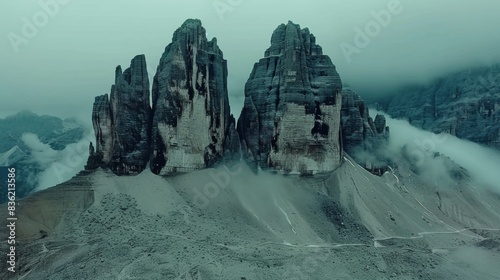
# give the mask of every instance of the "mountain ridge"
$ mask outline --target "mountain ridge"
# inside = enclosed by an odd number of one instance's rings
[[[379,102],[375,107],[384,111],[396,118],[405,118],[413,125],[437,133],[443,132],[500,150],[500,86],[500,64],[494,64],[487,67],[481,67],[464,70],[442,77],[425,86],[414,86],[403,89],[398,94]]]
[[[291,22],[279,25],[271,37],[271,46],[265,50],[264,57],[255,64],[245,87],[245,104],[238,120],[231,114],[227,87],[228,66],[215,38],[210,41],[206,38],[206,32],[200,20],[188,19],[175,32],[160,61],[152,85],[152,104],[150,113],[126,107],[120,108],[113,105],[118,95],[96,97],[93,112],[93,120],[97,143],[86,167],[90,170],[100,167],[108,167],[116,173],[124,175],[137,174],[145,170],[147,161],[145,156],[139,165],[128,166],[126,159],[136,153],[150,153],[149,167],[155,174],[169,175],[203,169],[224,161],[244,159],[256,170],[260,168],[269,169],[286,174],[308,175],[331,172],[339,166],[343,150],[341,132],[342,82],[331,59],[323,53],[314,36],[309,30]],[[121,128],[116,123],[116,113],[124,116],[137,114],[150,118],[148,132],[128,139],[125,133],[122,141],[114,136]],[[134,140],[146,143],[140,150],[121,149],[122,146],[134,146]],[[131,122],[130,127],[144,127],[144,123]],[[142,83],[139,87],[142,92],[147,92],[147,84]],[[145,59],[142,55],[142,69],[145,69]],[[356,143],[365,144],[365,137]],[[149,94],[141,99],[147,103]],[[375,138],[379,137],[378,133],[371,135]]]

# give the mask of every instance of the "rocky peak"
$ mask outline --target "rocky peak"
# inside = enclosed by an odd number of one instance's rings
[[[173,35],[172,43],[167,46],[159,64],[153,83],[153,115],[151,168],[154,173],[164,175],[179,172],[191,171],[208,167],[222,159],[224,143],[229,126],[229,119],[230,113],[227,89],[227,63],[215,39],[208,41],[206,37],[206,32],[199,20],[189,19]]]
[[[386,125],[386,118],[382,115],[377,115],[374,122],[370,116],[368,107],[359,95],[353,90],[347,88],[342,91],[342,109],[341,114],[342,140],[344,150],[360,164],[370,171],[378,172],[386,167],[378,163],[383,161],[377,155],[379,150],[385,142],[389,133],[389,129]]]
[[[284,53],[287,49],[303,49],[307,54],[312,55],[323,55],[322,50],[320,46],[316,44],[316,39],[314,35],[310,33],[309,28],[300,29],[300,26],[290,21],[286,24],[282,24],[274,31],[271,40],[271,47],[265,51],[265,57],[276,55],[280,55]]]
[[[144,55],[139,55],[132,60],[129,68],[122,72],[121,65],[115,69],[115,83],[112,87],[109,99],[107,94],[95,98],[92,118],[97,141],[94,155],[89,158],[87,168],[108,167],[117,174],[123,174],[138,173],[145,169],[149,157],[150,127],[151,110],[149,102],[149,81],[145,57]]]
[[[210,167],[221,161],[237,161],[243,158],[256,168],[272,169],[282,173],[303,175],[332,172],[341,164],[343,146],[350,154],[361,145],[365,151],[372,151],[380,138],[388,133],[384,116],[377,116],[374,122],[369,116],[367,107],[357,94],[349,90],[342,91],[342,82],[330,58],[324,55],[313,34],[290,21],[277,27],[271,38],[271,45],[265,52],[265,56],[256,63],[245,86],[245,103],[238,123],[230,113],[227,85],[227,64],[215,38],[209,41],[200,20],[190,20],[186,21],[174,34],[172,40],[161,57],[153,82],[152,91],[152,109],[149,105],[149,83],[145,57],[141,55],[134,58],[129,68],[124,71],[118,66],[115,73],[115,82],[111,89],[111,94],[96,97],[92,116],[97,143],[89,147],[90,155],[87,168],[108,167],[118,175],[138,173],[145,169],[148,161],[153,174],[167,175]]]
[[[226,162],[235,161],[239,161],[241,157],[241,143],[240,145],[241,140],[238,133],[236,129],[236,121],[233,115],[230,115],[229,120],[229,125],[228,129],[226,133],[226,137],[224,145],[224,159]]]
[[[387,134],[389,131],[389,127],[386,126],[386,119],[384,115],[381,115],[377,114],[375,118],[374,123],[377,135],[378,134]]]
[[[341,90],[342,84],[339,76],[329,57],[322,54],[321,47],[316,44],[315,37],[306,29],[301,29],[299,25],[291,23],[279,25],[271,37],[271,47],[265,51],[265,56],[255,66],[245,87],[245,103],[237,125],[245,157],[261,168],[271,168],[285,173],[298,174],[312,174],[332,171],[340,165],[341,152],[339,131],[340,127]]]

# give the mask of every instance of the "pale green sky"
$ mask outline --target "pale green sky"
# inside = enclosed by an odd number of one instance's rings
[[[498,33],[500,0],[333,0],[328,1],[282,0],[188,0],[178,1],[156,0],[133,1],[103,0],[0,0],[0,117],[26,109],[41,114],[49,114],[63,117],[76,116],[89,121],[94,97],[108,92],[114,80],[114,70],[117,65],[128,67],[130,60],[137,54],[145,54],[152,77],[165,46],[171,41],[173,32],[188,18],[198,18],[202,20],[209,37],[216,37],[228,63],[230,99],[233,113],[239,115],[244,94],[243,88],[255,62],[262,57],[269,43],[272,32],[281,23],[291,20],[311,30],[316,36],[319,43],[337,66],[343,81],[367,97],[387,92],[391,88],[409,83],[420,82],[469,66],[500,61],[500,37]],[[374,26],[375,18],[374,14],[387,9],[391,1],[398,5],[387,24]],[[373,33],[368,44],[355,44],[356,28],[364,29],[368,26]],[[347,44],[358,50],[348,57],[344,54]],[[58,9],[46,9],[40,3],[58,3]],[[35,26],[35,31],[26,29],[26,21]],[[218,4],[225,11],[217,10],[214,4]]]

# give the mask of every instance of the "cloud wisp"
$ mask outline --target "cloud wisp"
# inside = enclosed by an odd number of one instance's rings
[[[36,163],[40,171],[37,178],[38,183],[36,189],[33,191],[40,191],[64,182],[70,179],[84,169],[89,153],[89,143],[90,141],[94,142],[91,135],[86,136],[78,142],[66,146],[64,150],[59,151],[55,150],[48,144],[42,143],[36,134],[26,133],[22,135],[21,139],[31,151],[30,152],[34,163]]]
[[[467,141],[448,134],[437,134],[414,127],[408,121],[394,119],[382,112],[371,109],[370,114],[383,114],[387,119],[387,124],[390,128],[390,136],[386,154],[390,157],[396,155],[400,155],[402,150],[410,157],[413,164],[421,171],[421,175],[431,181],[433,181],[437,184],[447,184],[452,183],[453,178],[443,176],[451,171],[449,162],[445,157],[447,157],[461,167],[465,168],[470,174],[474,182],[487,189],[500,192],[500,172],[497,171],[500,164],[500,152],[473,142]],[[436,157],[437,153],[443,155],[444,157]]]

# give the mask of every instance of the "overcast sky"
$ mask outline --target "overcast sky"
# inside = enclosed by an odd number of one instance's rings
[[[421,82],[467,67],[500,62],[500,38],[498,29],[500,25],[500,0],[325,0],[319,1],[291,0],[187,0],[177,1],[155,0],[133,1],[103,0],[28,0],[24,1],[2,0],[0,8],[0,118],[21,110],[31,110],[36,113],[66,117],[75,116],[89,121],[95,96],[109,92],[114,79],[114,70],[117,65],[127,67],[135,54],[145,54],[152,77],[165,47],[171,40],[174,31],[188,18],[201,18],[209,37],[217,37],[229,66],[229,93],[233,113],[239,115],[244,95],[243,88],[255,62],[261,58],[268,47],[272,32],[281,23],[291,20],[312,31],[326,54],[332,58],[344,82],[367,98],[384,94],[396,87],[410,83]],[[59,2],[57,9],[46,9],[40,3]],[[367,29],[369,35],[359,35],[359,30]],[[377,24],[375,14],[382,15]]]

